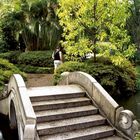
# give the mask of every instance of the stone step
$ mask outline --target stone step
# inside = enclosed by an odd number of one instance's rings
[[[90,105],[91,103],[90,99],[86,97],[78,97],[80,98],[75,98],[56,100],[44,101],[36,102],[32,102],[33,107],[35,111],[47,110],[52,109],[57,109],[66,108],[79,106]]]
[[[51,121],[56,120],[60,120],[64,119],[77,117],[82,116],[84,116],[96,114],[98,113],[98,109],[92,105],[87,105],[89,106],[76,107],[61,109],[47,110],[43,111],[39,111],[35,112],[37,118],[37,122]]]
[[[117,136],[110,136],[112,137],[108,137],[100,139],[98,140],[125,140],[127,139]]]
[[[61,133],[49,135],[44,136],[40,137],[40,140],[94,140],[106,137],[112,136],[114,133],[114,129],[112,127],[105,125],[107,126],[99,126],[83,129],[77,130]]]
[[[30,97],[31,101],[32,102],[38,101],[36,102],[43,101],[54,100],[61,99],[74,98],[82,97],[86,96],[85,92],[80,92],[78,93],[70,93],[64,94],[54,95],[50,95],[38,96]]]
[[[30,88],[27,90],[27,94],[28,93],[31,100],[32,101],[42,101],[53,100],[58,99],[73,98],[82,97],[86,95],[85,91],[79,86],[77,85],[65,85],[61,86],[52,86],[42,87]]]
[[[68,131],[80,129],[87,128],[99,125],[102,125],[106,123],[106,119],[100,115],[89,115],[91,116],[87,116],[81,117],[73,118],[62,120],[48,122],[38,123],[37,126],[37,130],[39,135],[53,134],[57,133],[66,132]]]

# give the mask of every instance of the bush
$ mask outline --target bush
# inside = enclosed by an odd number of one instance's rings
[[[0,39],[0,53],[6,52],[7,50],[7,43],[3,40]]]
[[[19,69],[27,73],[53,73],[53,66],[52,51],[37,51],[23,52],[23,53],[19,51],[8,51],[10,52],[0,53],[0,58],[6,59],[10,62],[17,65],[18,68],[19,66]]]
[[[55,84],[60,80],[60,74],[65,71],[73,72],[76,71],[82,71],[88,73],[94,77],[110,94],[110,95],[115,97],[117,94],[117,96],[120,95],[127,96],[135,92],[136,86],[135,88],[135,84],[136,76],[135,71],[132,65],[131,66],[126,66],[126,65],[123,67],[115,66],[109,63],[111,63],[112,62],[107,59],[105,62],[106,58],[104,58],[104,61],[99,61],[102,59],[98,58],[96,63],[93,63],[93,60],[89,60],[84,62],[66,62],[61,65],[57,70],[55,76],[54,74]]]
[[[138,51],[136,51],[135,55],[133,59],[133,60],[136,64],[140,65],[140,52]]]
[[[0,58],[0,89],[2,89],[4,85],[4,84],[8,83],[10,77],[14,74],[20,74],[24,77],[22,78],[26,78],[26,77],[25,73],[21,72],[18,68],[11,63],[10,63],[6,60]]]
[[[136,82],[137,90],[140,90],[140,65],[137,65],[136,68],[137,74],[137,78]]]
[[[34,66],[47,67],[53,67],[53,60],[51,56],[52,56],[52,51],[32,51],[30,52],[25,52],[21,54],[18,58],[18,64],[22,64]]]
[[[28,73],[40,73],[38,74],[43,73],[41,74],[49,73],[53,73],[54,72],[54,68],[52,67],[41,67],[28,65],[20,64],[22,65],[17,65],[17,66],[20,70],[25,72]]]
[[[0,53],[0,58],[6,59],[10,61],[8,62],[14,63],[12,64],[17,64],[18,62],[18,57],[20,56],[21,52],[19,51],[8,51],[10,52]]]

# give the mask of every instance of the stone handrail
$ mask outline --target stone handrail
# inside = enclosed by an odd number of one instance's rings
[[[134,139],[135,135],[138,131],[140,126],[139,127],[139,123],[135,120],[133,113],[131,111],[125,110],[121,107],[116,102],[105,90],[92,76],[86,73],[82,72],[74,72],[68,73],[70,72],[65,72],[61,74],[62,76],[61,80],[59,83],[59,84],[64,85],[73,84],[77,84],[83,87],[87,92],[88,96],[90,96],[93,101],[94,101],[101,111],[105,112],[104,113],[112,124],[118,129],[120,130],[132,139]]]
[[[34,112],[32,106],[31,102],[27,93],[27,91],[23,78],[18,74],[14,74],[10,79],[9,83],[8,84],[8,93],[10,93],[9,102],[9,106],[11,103],[10,104],[11,100],[14,104],[16,113],[16,115],[17,122],[20,138],[22,140],[22,139],[27,140],[34,140],[36,136],[36,117]],[[10,109],[10,105],[9,108]],[[10,112],[10,110],[8,111]],[[10,119],[10,116],[9,117]]]

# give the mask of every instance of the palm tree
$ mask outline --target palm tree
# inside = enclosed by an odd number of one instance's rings
[[[6,5],[10,7],[10,16],[11,18],[5,19],[10,21],[6,22],[11,24],[11,27],[16,27],[16,30],[14,28],[13,32],[16,31],[15,33],[15,38],[18,39],[19,35],[21,35],[24,41],[27,50],[43,50],[50,49],[54,48],[57,43],[60,39],[61,35],[61,29],[59,25],[58,19],[55,13],[55,9],[57,8],[57,4],[55,0],[40,0],[42,1],[34,0],[19,0],[15,0],[14,3],[10,2],[13,4],[7,4],[6,2]]]
[[[56,1],[41,0],[43,1],[35,1],[33,2],[32,0],[28,2],[26,2],[26,5],[28,5],[29,8],[25,10],[26,20],[24,23],[23,32],[22,31],[23,38],[28,50],[43,50],[50,49],[54,48],[57,43],[60,39],[61,33],[61,29],[58,22],[58,19],[55,13],[55,9],[57,5],[58,4],[54,2]],[[23,6],[26,7],[28,7],[27,6]],[[25,5],[25,1],[24,4]]]

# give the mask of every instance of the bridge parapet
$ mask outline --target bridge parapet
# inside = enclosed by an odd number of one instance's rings
[[[36,131],[36,117],[34,111],[32,107],[31,100],[30,102],[29,96],[27,93],[27,89],[24,82],[23,78],[18,74],[14,74],[10,79],[10,80],[8,84],[8,89],[9,97],[8,95],[9,112],[8,110],[9,114],[10,124],[12,128],[13,128],[17,127],[18,129],[19,138],[22,140],[31,140],[35,139]]]
[[[92,76],[86,73],[82,72],[76,72],[68,73],[70,72],[65,72],[61,74],[62,76],[62,78],[59,84],[62,85],[77,84],[81,86],[86,90],[88,95],[92,100],[100,109],[107,117],[112,124],[119,130],[120,130],[132,139],[134,139],[135,135],[139,130],[140,126],[136,119],[135,118],[132,112],[127,110],[124,110],[124,108],[119,106],[116,102],[105,90]]]

